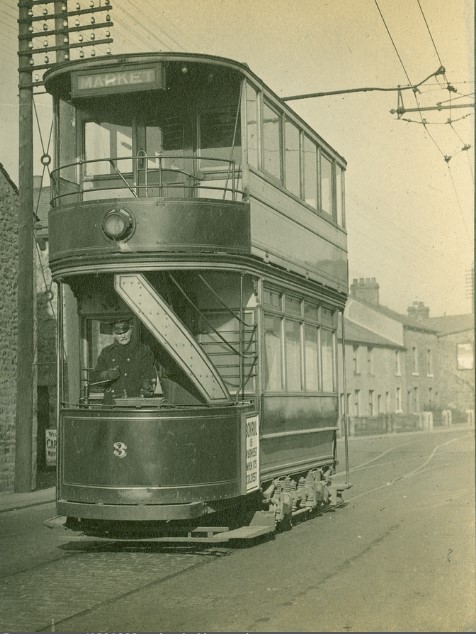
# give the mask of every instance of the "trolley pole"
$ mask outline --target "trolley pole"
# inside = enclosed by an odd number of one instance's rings
[[[18,313],[17,365],[15,474],[14,489],[18,492],[27,492],[35,487],[32,459],[32,445],[34,406],[35,342],[35,300],[33,196],[33,93],[30,57],[24,54],[28,49],[28,40],[21,36],[28,35],[28,12],[32,10],[33,0],[23,0],[19,5],[19,173],[18,247],[17,301]]]

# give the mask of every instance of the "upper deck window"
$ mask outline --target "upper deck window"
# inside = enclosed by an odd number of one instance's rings
[[[76,152],[76,111],[74,107],[62,100],[59,100],[59,114],[58,133],[59,139],[58,148],[60,153],[59,160],[59,165],[66,165],[74,163],[77,159]],[[73,182],[77,180],[76,173],[76,166],[72,165],[62,171],[62,177]]]
[[[317,146],[311,139],[306,136],[304,138],[304,201],[316,209],[317,207]]]
[[[344,199],[343,176],[343,171],[341,167],[337,164],[335,165],[336,181],[336,219],[339,226],[345,226],[344,209]]]
[[[214,158],[228,160],[234,160],[239,163],[241,159],[241,130],[240,126],[239,115],[234,107],[224,107],[219,109],[203,112],[199,116],[199,145],[201,154],[207,158],[202,158],[200,164],[201,168],[212,168],[223,167],[224,164],[211,160],[207,160]]]
[[[332,176],[332,162],[325,155],[321,154],[321,179],[320,183],[321,195],[321,210],[332,215],[333,213]]]
[[[258,93],[251,85],[247,84],[246,87],[246,104],[247,126],[247,139],[248,161],[249,164],[254,167],[258,167],[259,161],[259,139],[258,132],[259,128],[258,123]]]
[[[300,133],[298,128],[293,123],[286,119],[285,126],[285,181],[287,189],[298,196],[300,196]]]
[[[265,102],[263,109],[263,167],[266,172],[280,180],[281,178],[281,145],[280,114]]]
[[[86,164],[86,175],[99,175],[113,173],[114,169],[109,159],[114,156],[117,169],[121,172],[132,172],[132,162],[131,158],[132,150],[132,127],[107,123],[99,123],[92,121],[87,121],[84,128],[85,142],[84,148],[86,161],[94,161]]]

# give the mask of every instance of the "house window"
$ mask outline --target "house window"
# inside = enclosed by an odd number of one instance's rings
[[[457,370],[470,370],[474,369],[474,363],[473,344],[468,342],[469,343],[463,343],[457,344]]]
[[[360,390],[355,390],[354,393],[354,413],[357,418],[360,414]]]
[[[419,388],[415,387],[413,389],[413,397],[414,413],[418,412],[419,410],[419,401],[418,403],[419,396],[418,389]]]
[[[368,347],[367,351],[368,357],[368,370],[369,374],[373,374],[374,370],[373,365],[373,349],[372,347]]]
[[[374,407],[374,390],[369,390],[369,415],[372,416],[375,414]]]
[[[412,373],[414,374],[418,374],[418,352],[416,346],[412,347]]]
[[[353,348],[353,370],[354,374],[358,374],[360,373],[359,362],[358,352],[359,350],[359,346],[354,345]]]
[[[386,390],[385,397],[385,412],[387,415],[390,411],[390,393],[387,391]]]
[[[427,375],[429,376],[433,376],[433,366],[432,351],[431,349],[427,349]]]
[[[397,350],[395,352],[395,374],[397,375],[401,375],[401,359],[400,352],[401,351]]]
[[[402,410],[401,390],[401,388],[397,386],[395,393],[395,411],[397,412],[401,412]]]

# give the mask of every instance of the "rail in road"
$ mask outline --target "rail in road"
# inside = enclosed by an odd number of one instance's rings
[[[118,613],[118,606],[129,604],[149,592],[163,593],[167,587],[193,576],[205,576],[202,571],[223,557],[238,564],[246,551],[227,548],[214,548],[135,543],[107,542],[63,532],[54,535],[42,526],[42,520],[52,512],[52,507],[3,513],[0,522],[0,558],[3,562],[3,571],[0,575],[0,595],[3,599],[0,614],[0,629],[6,631],[71,631],[84,629],[82,624],[94,622],[95,614]],[[352,523],[353,508],[380,492],[390,491],[401,483],[411,481],[418,482],[418,477],[435,469],[436,459],[444,454],[448,462],[457,459],[450,449],[471,446],[473,433],[460,430],[443,434],[428,434],[391,438],[360,439],[350,443],[352,489],[345,496],[349,506],[335,512],[346,514],[346,523]],[[278,536],[272,550],[275,557],[286,549],[291,532]],[[317,517],[307,521],[318,534],[325,517]],[[263,623],[257,620],[255,629],[265,631]],[[118,630],[111,615],[110,628]],[[256,549],[267,548],[264,543]],[[335,565],[339,570],[339,562],[336,558]],[[137,622],[135,630],[142,630]]]

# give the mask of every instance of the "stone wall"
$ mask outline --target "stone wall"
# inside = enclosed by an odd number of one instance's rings
[[[0,330],[1,335],[0,340],[0,490],[12,490],[14,483],[15,455],[16,378],[17,362],[17,280],[18,258],[18,227],[17,223],[18,209],[18,190],[0,163]]]

